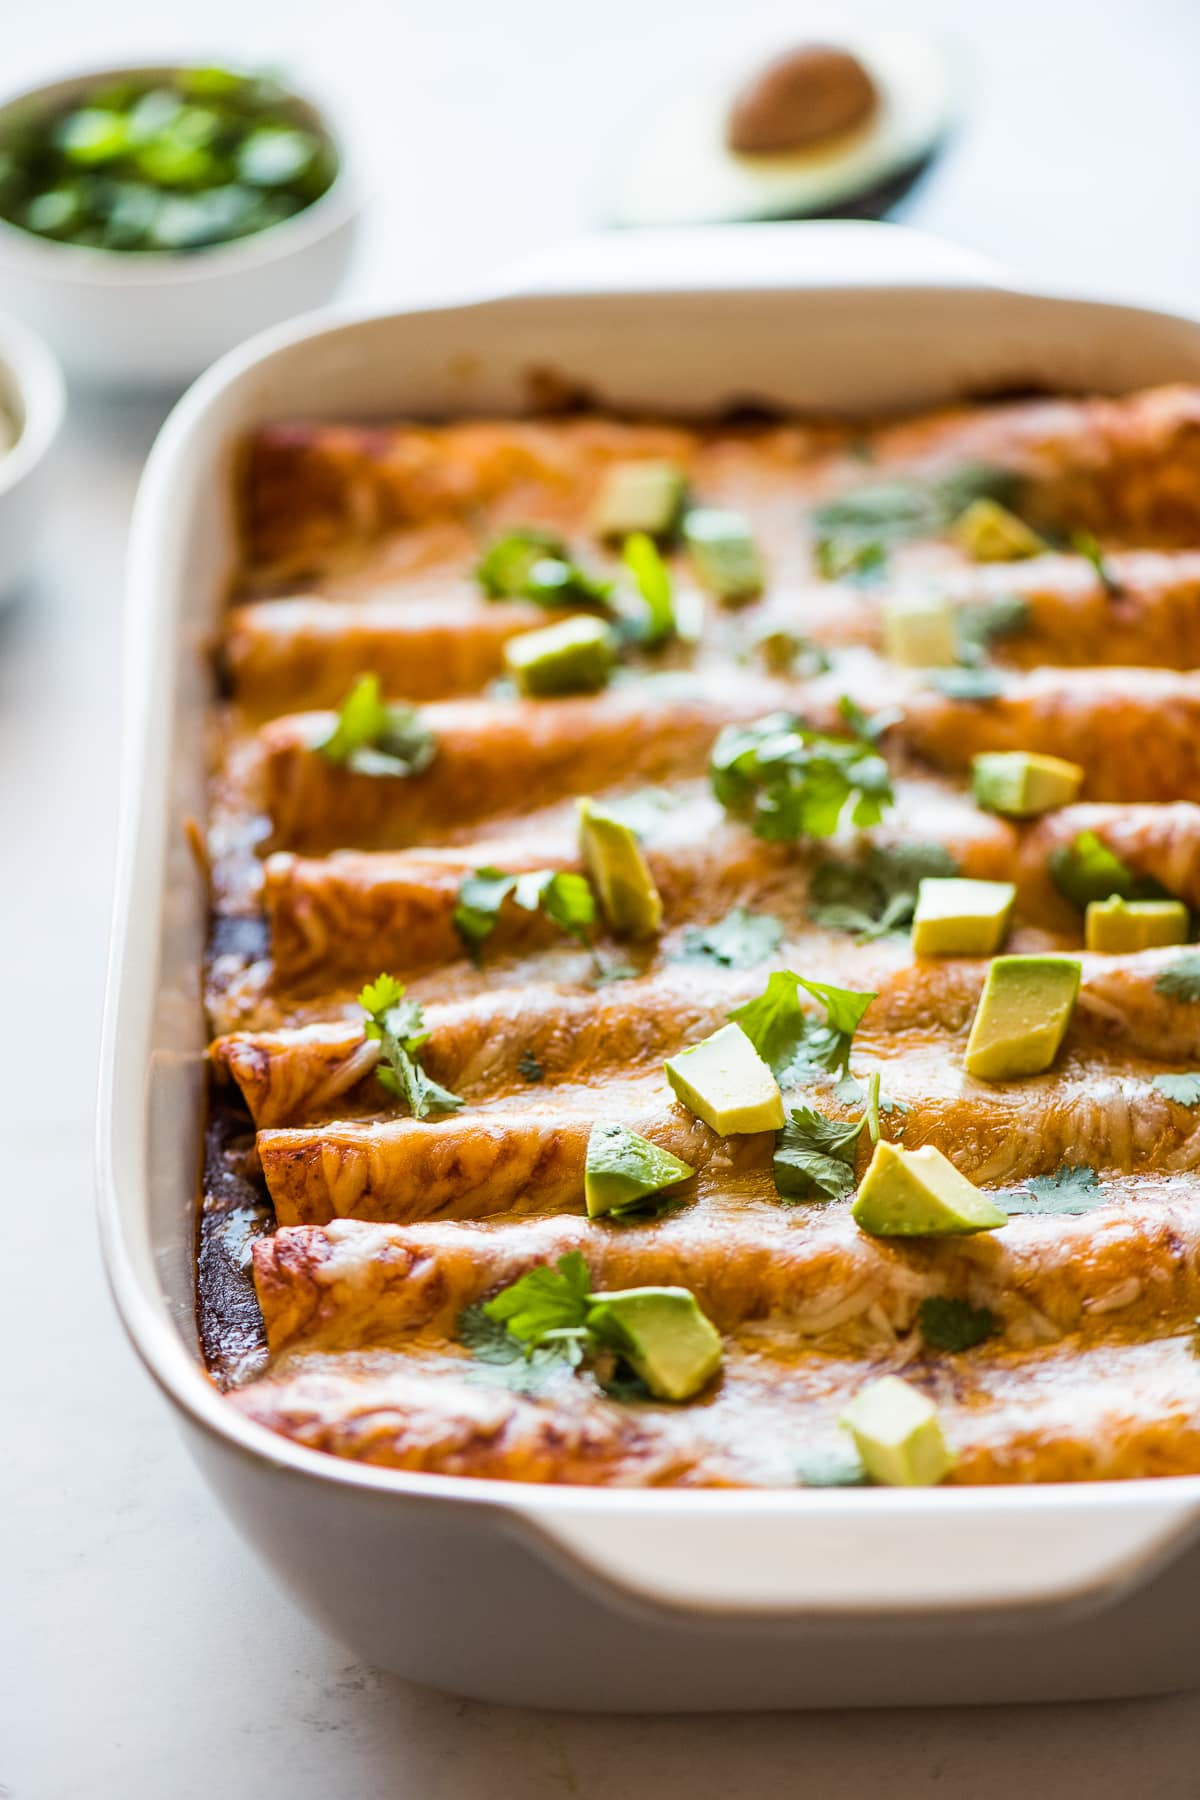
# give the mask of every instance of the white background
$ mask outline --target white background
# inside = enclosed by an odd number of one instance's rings
[[[1145,1796],[1166,1800],[1200,1795],[1198,1697],[1114,1705],[859,1715],[608,1719],[504,1712],[422,1691],[358,1665],[301,1619],[260,1573],[199,1485],[162,1406],[120,1337],[98,1267],[90,1196],[93,1092],[114,814],[121,562],[128,509],[142,458],[163,410],[150,402],[76,400],[62,458],[58,508],[40,576],[0,625],[0,937],[4,950],[0,1044],[0,1800],[384,1800],[552,1799],[736,1800],[738,1796],[886,1797]],[[749,0],[479,0],[393,1],[211,0],[190,9],[145,0],[2,0],[0,81],[8,87],[90,62],[151,59],[161,50],[289,63],[347,98],[380,180],[351,297],[380,304],[462,284],[490,266],[598,221],[606,177],[665,88],[721,61],[749,20],[781,11]],[[1197,1],[925,0],[905,13],[951,27],[971,68],[966,126],[943,164],[905,210],[911,221],[1061,284],[1200,307],[1197,176],[1200,160],[1200,6]]]

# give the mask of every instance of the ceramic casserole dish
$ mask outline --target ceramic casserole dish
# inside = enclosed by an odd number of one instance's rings
[[[231,464],[247,431],[278,417],[448,416],[528,410],[535,371],[588,391],[608,408],[698,415],[750,400],[813,413],[880,413],[1026,387],[1112,393],[1200,376],[1200,324],[1166,314],[1027,290],[972,259],[890,227],[843,225],[721,230],[594,240],[536,259],[471,299],[388,316],[287,326],[224,359],[174,409],[150,458],[137,503],[129,567],[122,823],[99,1110],[100,1230],[120,1315],[143,1361],[174,1407],[194,1457],[236,1524],[302,1607],[362,1657],[418,1680],[490,1701],[631,1711],[1099,1697],[1188,1686],[1200,1644],[1200,1478],[1024,1488],[666,1492],[531,1486],[387,1471],[317,1454],[261,1428],[227,1404],[205,1376],[195,1331],[194,1254],[207,1040],[199,983],[207,910],[184,825],[203,814],[210,641],[235,553]]]

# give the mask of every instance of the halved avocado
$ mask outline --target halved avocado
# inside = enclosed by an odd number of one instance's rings
[[[743,63],[707,86],[659,109],[650,135],[635,150],[621,176],[610,209],[615,224],[656,226],[759,219],[879,215],[896,201],[937,149],[952,123],[956,69],[944,44],[911,30],[858,27],[839,19],[836,42],[768,42],[750,46]]]

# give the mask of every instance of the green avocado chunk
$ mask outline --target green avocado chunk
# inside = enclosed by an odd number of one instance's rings
[[[1003,956],[993,959],[968,1040],[964,1063],[968,1074],[995,1082],[1045,1072],[1053,1063],[1072,1017],[1081,981],[1081,964],[1077,959],[1048,954]]]
[[[588,1215],[594,1218],[633,1207],[646,1198],[685,1181],[696,1172],[691,1166],[618,1122],[594,1124],[587,1143],[585,1171],[585,1196]]]
[[[714,508],[700,508],[688,511],[684,518],[683,533],[699,583],[724,605],[735,606],[752,599],[761,593],[764,583],[763,567],[746,519],[740,513]]]
[[[964,550],[977,562],[1012,561],[1039,555],[1048,549],[1046,542],[1034,532],[1015,514],[994,500],[980,497],[971,503],[954,523],[953,533]]]
[[[920,882],[912,932],[912,948],[916,956],[957,955],[988,955],[999,949],[1009,926],[1016,890],[1012,883],[956,878],[927,877]]]
[[[782,1129],[785,1122],[783,1100],[776,1078],[739,1025],[731,1023],[664,1063],[668,1082],[678,1099],[717,1134],[724,1136]]]
[[[882,1139],[878,1142],[851,1211],[853,1217],[862,1230],[877,1236],[965,1235],[1006,1225],[1008,1216],[931,1144],[909,1151]]]
[[[606,685],[616,661],[616,639],[610,628],[597,618],[581,614],[546,627],[523,633],[509,640],[504,647],[504,662],[522,694],[533,697],[549,697],[598,691]]]
[[[1188,908],[1179,900],[1149,900],[1127,901],[1114,894],[1107,900],[1089,902],[1085,916],[1085,945],[1088,950],[1107,953],[1131,952],[1149,948],[1181,944],[1187,941],[1190,922]]]
[[[843,1410],[840,1422],[851,1434],[862,1463],[873,1480],[888,1486],[935,1486],[950,1472],[956,1459],[946,1443],[933,1403],[913,1385],[893,1375],[868,1383]]]
[[[722,1360],[722,1340],[716,1328],[701,1310],[693,1294],[686,1288],[645,1288],[595,1295],[585,1322],[607,1343],[616,1343],[625,1358],[657,1399],[682,1402],[695,1396],[715,1376]]]
[[[958,642],[954,611],[946,598],[931,596],[896,597],[883,602],[882,611],[885,656],[892,662],[907,667],[924,668],[953,666],[958,658]]]
[[[676,465],[665,461],[638,461],[613,464],[607,471],[592,511],[592,530],[602,539],[616,539],[643,532],[654,539],[668,537],[676,531],[686,496],[686,477]]]
[[[627,825],[586,798],[579,800],[580,844],[585,867],[598,896],[602,913],[615,934],[636,939],[654,936],[662,926],[663,904],[636,833]]]
[[[1059,758],[1028,752],[994,752],[977,754],[972,760],[973,796],[980,807],[1013,818],[1035,817],[1073,802],[1081,789],[1085,772],[1079,764]]]

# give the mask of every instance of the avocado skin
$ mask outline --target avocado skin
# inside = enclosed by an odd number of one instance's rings
[[[587,1324],[607,1343],[620,1345],[620,1352],[656,1398],[676,1402],[691,1399],[713,1378],[722,1363],[722,1336],[700,1308],[693,1294],[685,1288],[644,1288],[597,1295],[587,1315]]]
[[[1016,955],[993,958],[968,1041],[963,1065],[970,1075],[992,1081],[1014,1079],[1047,1071],[1057,1055],[1072,1017],[1081,981],[1081,965],[1077,959],[1054,955]]]

